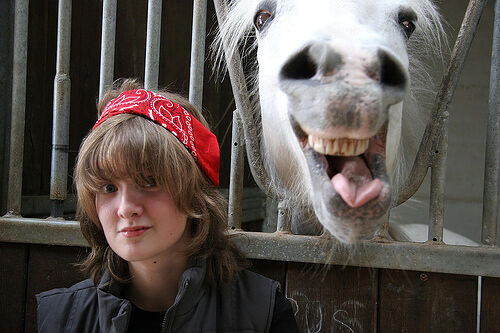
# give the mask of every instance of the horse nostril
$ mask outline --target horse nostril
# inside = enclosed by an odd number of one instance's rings
[[[307,47],[295,55],[290,58],[286,63],[281,70],[280,75],[282,79],[308,79],[313,77],[316,73],[317,69],[317,65],[309,55],[309,47]]]
[[[281,70],[281,77],[285,79],[308,79],[318,74],[323,77],[332,76],[338,68],[343,62],[341,55],[334,51],[328,44],[322,43],[313,43],[303,49],[288,60]]]
[[[380,77],[379,79],[381,84],[387,86],[399,88],[404,88],[406,84],[407,78],[399,62],[390,55],[384,51],[380,50],[378,52],[378,56],[380,64]]]

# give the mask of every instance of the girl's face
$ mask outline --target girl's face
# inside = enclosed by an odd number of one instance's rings
[[[106,238],[113,251],[125,260],[129,262],[161,259],[173,255],[181,255],[186,243],[188,235],[186,228],[187,216],[178,210],[173,200],[169,194],[154,184],[147,186],[138,186],[133,180],[128,179],[124,180],[117,180],[103,186],[101,191],[96,194],[96,209]]]

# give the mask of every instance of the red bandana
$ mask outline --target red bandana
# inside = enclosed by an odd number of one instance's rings
[[[158,94],[145,90],[139,89],[122,92],[118,97],[108,102],[99,118],[93,128],[94,129],[107,119],[117,114],[128,113],[140,115],[153,121],[170,131],[189,151],[205,174],[216,187],[219,183],[219,148],[216,136],[200,123],[200,122],[181,106]]]

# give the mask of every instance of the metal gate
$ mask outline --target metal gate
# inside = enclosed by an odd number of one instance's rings
[[[426,130],[416,161],[406,185],[399,198],[399,203],[406,201],[419,187],[430,167],[432,182],[428,243],[396,242],[388,239],[364,242],[355,249],[339,244],[335,240],[319,236],[291,235],[286,208],[279,205],[277,228],[275,233],[246,232],[241,230],[244,156],[245,152],[257,183],[266,194],[275,195],[265,184],[269,183],[261,165],[258,137],[253,118],[261,116],[251,109],[240,59],[237,55],[229,59],[228,67],[236,106],[233,119],[231,174],[229,190],[229,231],[237,235],[233,239],[249,258],[291,262],[330,264],[493,277],[500,277],[500,250],[496,244],[499,196],[500,134],[500,78],[499,74],[500,56],[500,0],[496,0],[493,48],[491,63],[490,98],[484,190],[482,232],[482,246],[473,247],[443,244],[443,230],[445,169],[448,143],[447,138],[448,107],[450,103],[482,13],[487,0],[471,0],[454,46],[447,72],[443,78],[432,111],[432,121]],[[51,176],[50,185],[51,217],[44,219],[21,217],[23,159],[26,97],[28,26],[28,0],[15,0],[11,125],[7,206],[8,213],[0,218],[0,242],[76,246],[88,246],[80,233],[78,221],[63,220],[64,206],[69,199],[67,190],[70,96],[70,63],[72,0],[58,0],[57,60],[54,84]],[[194,0],[189,83],[189,99],[199,109],[202,105],[204,71],[207,0]],[[99,97],[113,81],[114,69],[117,0],[103,0]],[[162,0],[148,0],[145,70],[144,80],[146,89],[156,89],[158,85]],[[213,0],[219,21],[224,19],[225,6],[222,0]]]

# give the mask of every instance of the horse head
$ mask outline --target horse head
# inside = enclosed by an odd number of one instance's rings
[[[239,12],[240,23],[251,19],[256,34],[258,69],[258,88],[262,119],[263,146],[267,168],[280,188],[291,198],[297,198],[312,205],[317,218],[324,228],[341,241],[348,242],[370,237],[378,230],[399,186],[390,175],[398,161],[403,115],[403,102],[412,87],[410,68],[412,57],[408,47],[414,33],[424,34],[440,26],[437,13],[429,0],[391,0],[360,1],[356,0],[278,0],[248,1],[233,3],[232,11]]]

